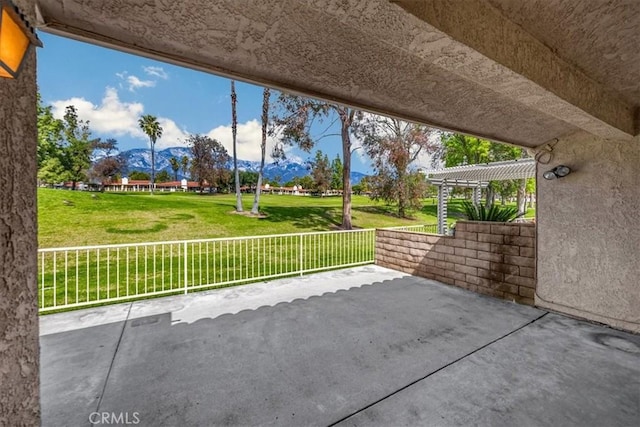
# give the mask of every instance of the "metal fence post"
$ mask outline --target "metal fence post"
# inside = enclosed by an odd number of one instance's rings
[[[303,250],[303,236],[301,233],[299,236],[300,243],[299,248],[299,255],[300,273],[300,277],[304,276],[303,275],[304,268],[303,263],[304,263]]]
[[[184,294],[186,295],[188,292],[187,284],[188,276],[188,270],[187,272],[188,264],[188,260],[187,251],[188,245],[186,241],[184,243],[183,258],[184,256]]]

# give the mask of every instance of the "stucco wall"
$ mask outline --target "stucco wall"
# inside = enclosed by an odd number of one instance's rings
[[[37,238],[36,233],[36,88],[35,55],[33,51],[16,81],[0,78],[0,329],[0,426],[40,425],[39,397],[39,348],[36,273]],[[20,7],[33,6],[33,1],[15,1]]]
[[[538,282],[536,305],[626,329],[640,332],[640,136],[631,141],[603,140],[585,133],[578,133],[562,139],[554,147],[552,161],[547,165],[538,165],[538,255]],[[573,173],[559,180],[547,181],[542,178],[542,172],[559,164],[565,164],[573,169]]]
[[[476,292],[529,305],[534,305],[535,283],[535,226],[531,224],[458,221],[455,236],[442,236],[392,230],[377,230],[375,263],[379,265],[460,287]]]

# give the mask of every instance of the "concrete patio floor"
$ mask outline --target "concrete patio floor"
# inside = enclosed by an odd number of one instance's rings
[[[225,425],[358,426],[362,425],[489,426],[633,426],[640,425],[640,336],[634,335],[493,298],[375,266],[352,269],[180,296],[95,308],[41,317],[42,421],[44,426],[88,426],[107,412],[141,426],[210,426]]]

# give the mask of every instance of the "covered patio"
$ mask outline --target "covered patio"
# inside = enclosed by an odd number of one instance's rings
[[[377,266],[363,267],[174,297],[69,312],[41,317],[42,375],[42,417],[44,426],[85,425],[102,417],[125,417],[141,426],[178,425],[375,425],[502,426],[525,425],[635,425],[640,415],[638,396],[640,337],[522,305],[511,303]]]
[[[638,425],[637,336],[550,314],[541,308],[640,333],[639,186],[640,142],[640,3],[611,1],[415,0],[186,0],[182,1],[14,0],[27,19],[41,30],[205,71],[453,131],[548,153],[549,168],[565,164],[574,172],[563,180],[545,181],[537,164],[537,218],[534,237],[525,235],[527,257],[513,254],[508,262],[523,262],[517,292],[538,308],[521,306],[406,276],[390,282],[218,317],[205,311],[193,323],[175,322],[178,311],[165,310],[134,319],[127,314],[111,323],[88,326],[87,321],[100,318],[99,311],[85,311],[74,332],[47,329],[54,317],[43,319],[41,356],[37,293],[37,118],[36,53],[29,51],[17,78],[0,80],[0,249],[0,425],[54,425],[64,411],[71,421],[88,422],[87,409],[123,411],[139,409],[150,425],[239,424],[253,422],[303,424],[501,424]],[[469,246],[515,245],[478,240],[489,231],[465,231],[459,256],[437,243],[445,259],[418,264],[427,273],[467,284],[494,280],[490,270],[466,264],[482,251]],[[389,241],[388,258],[411,269],[432,243],[426,242],[416,256],[406,234],[400,251]],[[121,306],[130,314],[150,302]]]

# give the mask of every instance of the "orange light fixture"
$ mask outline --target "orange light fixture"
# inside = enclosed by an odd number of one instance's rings
[[[38,38],[34,30],[16,6],[9,0],[0,0],[0,77],[9,78],[15,78],[19,72],[25,56],[31,46],[35,46],[42,47],[42,43]]]

